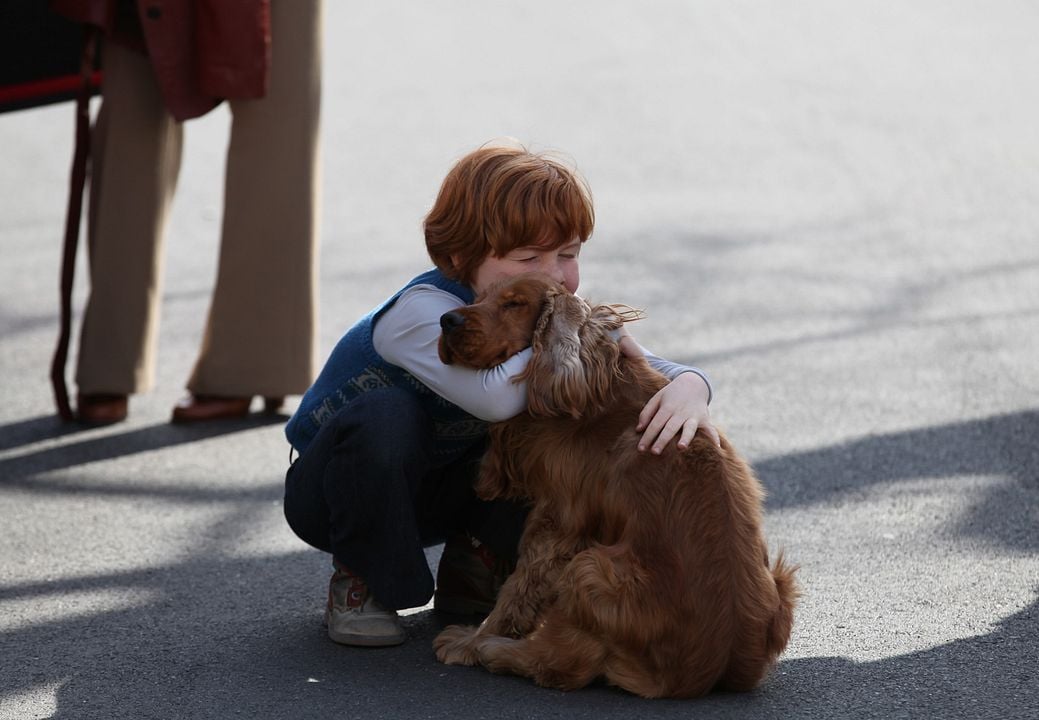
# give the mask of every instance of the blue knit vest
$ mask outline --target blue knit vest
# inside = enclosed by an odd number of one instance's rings
[[[435,432],[434,451],[438,461],[445,462],[461,454],[485,435],[487,424],[432,391],[407,371],[386,361],[376,352],[373,342],[373,327],[379,317],[394,304],[405,290],[420,284],[431,285],[451,293],[467,305],[473,301],[474,294],[471,289],[447,278],[436,268],[417,276],[386,301],[356,323],[338,342],[317,379],[304,395],[296,412],[286,425],[285,433],[288,440],[300,453],[304,452],[322,425],[356,397],[368,391],[390,386],[407,389],[416,395],[432,420]]]

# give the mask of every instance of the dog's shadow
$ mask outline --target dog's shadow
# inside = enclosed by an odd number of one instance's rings
[[[730,717],[735,712],[747,717],[819,718],[968,717],[1032,718],[1039,699],[1034,667],[1039,600],[1000,622],[989,634],[960,639],[933,648],[869,662],[858,662],[842,657],[817,657],[782,660],[759,688],[749,693],[713,693],[695,700],[643,700],[599,683],[582,690],[566,693],[537,688],[528,679],[495,677],[481,668],[448,667],[444,671],[451,684],[470,692],[492,694],[502,700],[500,714],[486,717],[527,717],[509,712],[510,702],[530,704],[532,699],[558,709],[565,717],[611,718],[652,713],[653,718]],[[431,613],[429,618],[415,618],[422,623],[422,641],[431,640],[445,620]]]
[[[857,663],[845,658],[802,658],[781,662],[774,676],[752,704],[763,703],[779,717],[868,717],[873,718],[918,717],[1034,718],[1039,702],[1039,684],[1036,680],[1037,621],[1039,617],[1039,599],[1031,605],[1000,621],[991,632],[973,637],[958,639],[936,647],[876,661]]]
[[[969,707],[969,717],[1026,718],[1035,706],[1034,649],[1027,640],[1033,633],[1039,602],[1001,622],[992,632],[918,652],[862,664],[833,656],[782,661],[762,686],[750,693],[716,693],[694,700],[645,700],[599,683],[571,693],[541,688],[525,678],[493,675],[481,668],[440,665],[432,656],[431,641],[445,625],[463,619],[425,611],[402,618],[409,641],[396,648],[372,649],[339,647],[325,637],[318,613],[283,610],[236,618],[198,618],[215,636],[198,644],[181,635],[194,620],[182,614],[163,627],[161,608],[139,609],[62,627],[68,637],[97,632],[111,632],[108,662],[93,662],[98,648],[69,642],[60,653],[53,642],[43,651],[51,671],[62,668],[53,719],[116,716],[223,718],[234,715],[249,717],[409,718],[432,717],[509,719],[551,717],[603,720],[648,716],[663,718],[781,717],[790,718],[958,717]],[[141,629],[142,624],[151,624],[158,634],[133,640],[126,628]],[[269,582],[277,570],[256,577]],[[240,569],[248,574],[251,562]]]

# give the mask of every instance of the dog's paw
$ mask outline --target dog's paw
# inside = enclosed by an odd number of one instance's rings
[[[517,672],[517,667],[514,649],[517,645],[517,639],[498,636],[481,636],[475,644],[475,650],[479,663],[491,671],[496,673]]]
[[[478,628],[473,626],[460,626],[454,625],[446,628],[434,638],[433,647],[437,660],[443,663],[448,664],[472,666],[478,664],[478,655],[476,651]]]

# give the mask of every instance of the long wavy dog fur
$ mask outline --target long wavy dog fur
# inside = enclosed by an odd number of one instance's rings
[[[579,689],[598,678],[644,697],[693,697],[718,689],[744,691],[760,683],[789,641],[798,591],[793,569],[780,555],[770,567],[762,526],[763,487],[723,434],[720,449],[699,434],[685,452],[670,446],[659,456],[636,451],[635,423],[640,410],[667,381],[644,361],[624,357],[611,333],[624,322],[610,306],[591,306],[546,277],[526,274],[494,287],[474,304],[444,315],[440,359],[477,368],[492,367],[530,344],[534,354],[523,377],[529,393],[528,412],[490,427],[490,445],[475,489],[482,498],[517,498],[531,503],[516,569],[502,588],[493,610],[480,627],[448,626],[434,640],[438,660],[525,676],[546,687]]]

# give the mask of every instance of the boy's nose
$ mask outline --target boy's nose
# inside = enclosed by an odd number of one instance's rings
[[[443,331],[450,331],[465,324],[465,316],[455,311],[450,311],[443,314],[440,319],[440,325]]]

